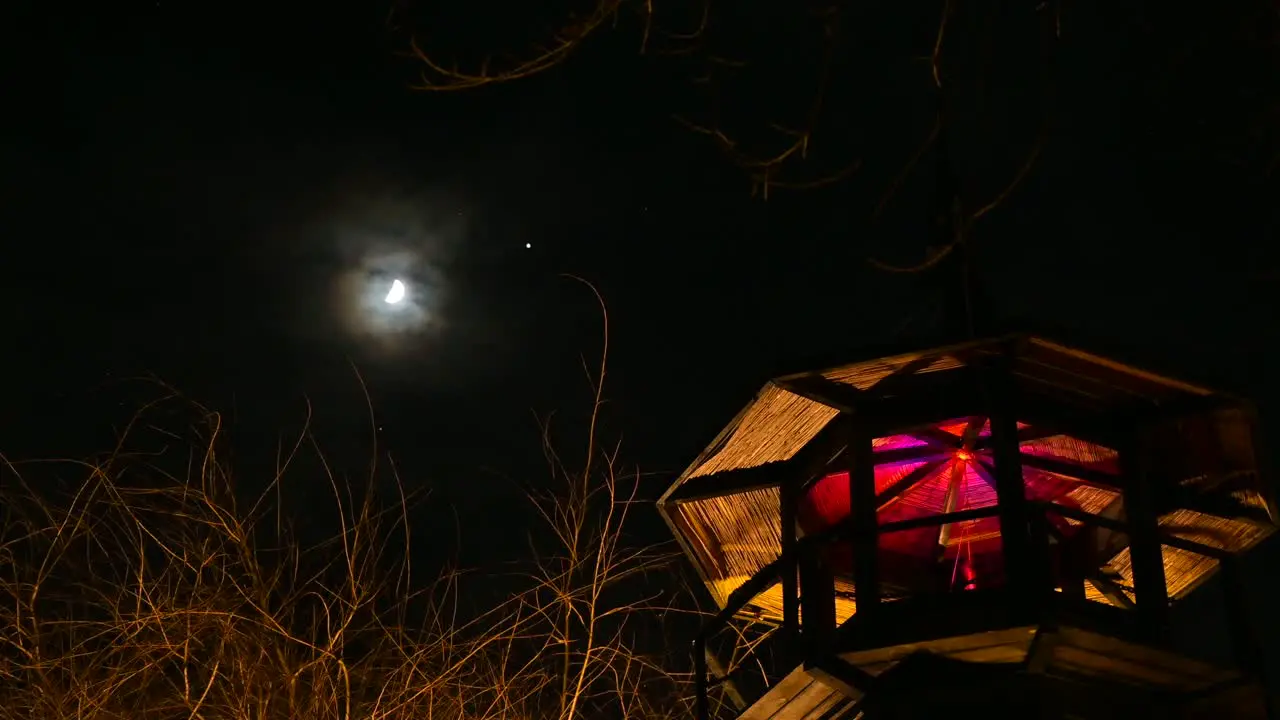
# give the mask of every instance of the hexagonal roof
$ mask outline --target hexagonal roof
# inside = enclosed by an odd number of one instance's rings
[[[1242,401],[1204,387],[1170,378],[1034,336],[1015,336],[968,343],[855,363],[813,373],[789,375],[769,381],[680,476],[664,498],[689,479],[788,460],[817,435],[838,413],[842,398],[858,397],[852,393],[841,393],[841,397],[820,397],[822,390],[811,391],[813,378],[821,378],[825,385],[870,395],[891,381],[965,367],[979,359],[1000,354],[1013,342],[1018,346],[1011,370],[1025,391],[1054,398],[1087,411],[1106,412],[1149,405],[1155,407],[1172,405],[1187,398],[1219,398],[1244,405]]]

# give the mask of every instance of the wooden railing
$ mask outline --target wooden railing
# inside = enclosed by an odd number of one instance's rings
[[[708,674],[707,651],[709,639],[742,611],[757,596],[787,576],[800,578],[799,587],[792,584],[802,597],[825,593],[820,601],[835,604],[834,589],[830,582],[821,588],[806,583],[806,574],[799,571],[802,559],[833,543],[866,542],[869,538],[857,536],[856,529],[846,522],[821,533],[792,540],[776,560],[764,567],[730,594],[723,608],[704,623],[693,641],[693,660],[695,675],[695,716],[697,720],[710,720],[709,689],[728,679]],[[1048,541],[1051,515],[1059,515],[1089,526],[1124,533],[1132,543],[1139,540],[1132,531],[1130,523],[1051,503],[1027,502],[1028,534],[1033,546],[1024,558],[1037,567],[1024,568],[1033,581],[1029,587],[1032,603],[1051,597],[1054,591],[1054,582],[1049,574]],[[1155,537],[1158,543],[1200,554],[1219,561],[1229,608],[1227,619],[1240,663],[1250,674],[1261,673],[1261,651],[1249,629],[1243,604],[1240,575],[1235,556],[1226,551],[1179,537],[1161,529]],[[791,659],[802,662],[828,650],[831,638],[825,633],[803,634],[797,611],[785,612],[781,630]],[[869,540],[875,543],[877,535],[999,516],[1000,508],[994,506],[929,516],[881,524]],[[1140,588],[1132,617],[1137,622],[1157,605],[1168,606],[1168,597],[1142,597]],[[784,596],[784,606],[795,607],[800,598]],[[1151,616],[1160,617],[1161,613],[1152,611]],[[1006,563],[1011,559],[1006,547]],[[1164,582],[1155,585],[1163,590]]]

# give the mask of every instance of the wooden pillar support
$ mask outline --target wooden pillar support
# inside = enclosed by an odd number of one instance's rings
[[[789,652],[798,650],[800,626],[800,615],[798,579],[795,561],[797,549],[797,514],[800,488],[797,479],[789,478],[780,486],[780,534],[781,553],[784,560],[781,570],[781,577],[783,608],[783,623],[784,641]]]
[[[1153,642],[1161,640],[1165,634],[1168,622],[1168,598],[1157,512],[1147,469],[1147,457],[1146,428],[1138,427],[1120,452],[1124,489],[1123,496],[1129,536],[1136,609],[1141,627],[1146,639]]]
[[[801,546],[799,558],[801,616],[803,621],[802,630],[802,641],[806,658],[812,657],[823,650],[832,637],[836,627],[835,592],[834,577],[822,560],[820,547],[807,543]]]
[[[1220,563],[1223,592],[1227,611],[1226,615],[1233,653],[1237,664],[1244,675],[1252,681],[1266,687],[1267,670],[1264,650],[1258,639],[1258,635],[1253,623],[1239,558],[1233,556],[1223,559]],[[1270,693],[1264,693],[1265,713],[1268,720],[1276,718],[1276,704]]]
[[[1249,407],[1248,415],[1251,426],[1250,435],[1253,462],[1261,479],[1262,495],[1266,506],[1266,510],[1272,522],[1280,522],[1280,502],[1277,502],[1275,469],[1271,455],[1266,449],[1266,444],[1256,409]]]
[[[1040,558],[1035,549],[1047,542],[1047,537],[1032,534],[1032,523],[1023,480],[1017,422],[1017,397],[1012,375],[1011,357],[1005,355],[997,358],[984,370],[986,385],[990,394],[990,428],[1001,535],[1007,577],[1010,588],[1019,599],[1019,606],[1030,611],[1039,606],[1042,575],[1047,558]],[[1034,523],[1039,528],[1044,524]]]
[[[881,597],[879,578],[878,558],[879,534],[872,439],[864,424],[858,423],[851,431],[846,454],[848,462],[849,477],[851,537],[853,545],[853,572],[855,588],[856,612],[862,617],[874,616],[879,606]]]

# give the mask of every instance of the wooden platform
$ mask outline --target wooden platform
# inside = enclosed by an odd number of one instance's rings
[[[802,666],[795,669],[740,715],[740,720],[849,720],[856,716],[856,700],[849,697],[843,690],[830,686]]]
[[[877,649],[842,653],[798,667],[743,713],[742,720],[832,720],[859,716],[877,717],[876,706],[894,706],[894,717],[928,716],[930,712],[1005,703],[1050,708],[1084,718],[1131,718],[1135,716],[1175,718],[1265,718],[1262,690],[1243,681],[1236,673],[1156,649],[1073,627],[1048,629],[1026,626]]]
[[[1177,655],[1077,628],[1064,627],[1053,630],[1039,630],[1034,625],[925,642],[908,644],[873,650],[840,654],[840,659],[874,677],[914,653],[927,652],[956,660],[980,663],[1020,663],[1027,672],[1080,680],[1102,680],[1161,691],[1196,692],[1231,681],[1236,677],[1235,673]]]

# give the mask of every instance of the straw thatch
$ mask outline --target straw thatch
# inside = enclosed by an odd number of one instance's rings
[[[688,528],[686,539],[703,560],[709,560],[716,571],[712,579],[722,582],[730,578],[740,578],[744,581],[777,557],[781,551],[780,532],[779,493],[778,488],[767,488],[725,497],[718,497],[684,503],[677,507],[682,526]]]
[[[933,357],[926,353],[915,353],[839,367],[822,372],[821,375],[826,379],[852,386],[860,390],[868,390],[887,377],[902,370],[912,363],[922,359],[927,359],[928,363],[914,373],[924,374],[962,367],[964,363],[956,357],[944,354]]]
[[[707,458],[690,469],[685,478],[708,476],[728,470],[751,468],[770,463],[788,460],[813,439],[838,412],[829,407],[769,384],[763,388],[732,429],[724,443]]]

